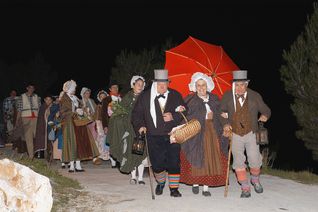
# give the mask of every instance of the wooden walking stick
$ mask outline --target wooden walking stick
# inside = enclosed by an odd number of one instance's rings
[[[153,187],[153,181],[152,183],[151,173],[153,173],[150,162],[149,148],[148,147],[147,136],[145,132],[146,149],[147,158],[149,167],[149,175],[150,185],[152,198],[154,201],[155,197]],[[154,174],[153,175],[154,177]]]
[[[224,193],[224,197],[227,197],[228,191],[229,176],[230,164],[231,157],[232,145],[232,132],[231,130],[229,137],[229,143],[228,158],[227,166],[226,181]]]

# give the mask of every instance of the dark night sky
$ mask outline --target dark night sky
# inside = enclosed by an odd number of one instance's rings
[[[241,69],[248,69],[251,80],[250,87],[260,92],[272,110],[272,117],[267,125],[271,134],[271,141],[281,143],[281,164],[292,163],[297,167],[304,163],[308,163],[309,152],[305,151],[301,142],[296,140],[294,134],[297,124],[288,106],[292,100],[285,92],[280,78],[279,69],[283,62],[282,57],[283,50],[288,48],[304,28],[307,16],[313,12],[313,1],[300,1],[281,1],[281,3],[274,3],[217,4],[203,5],[189,4],[153,5],[100,7],[79,5],[74,7],[68,6],[51,7],[47,6],[13,5],[1,9],[1,33],[5,39],[1,38],[0,58],[8,63],[13,63],[33,58],[35,52],[41,50],[46,60],[59,74],[59,80],[53,90],[58,93],[62,86],[63,82],[71,78],[77,80],[79,87],[87,86],[93,89],[106,88],[110,69],[113,65],[116,55],[124,48],[136,50],[162,44],[167,38],[171,37],[175,43],[181,43],[190,35],[203,41],[223,46],[226,52]],[[290,161],[290,154],[296,154],[297,150],[301,150],[300,160]]]

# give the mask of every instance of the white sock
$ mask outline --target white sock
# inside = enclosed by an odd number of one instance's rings
[[[209,186],[205,185],[203,185],[203,191],[208,191]]]
[[[76,169],[81,170],[82,168],[80,164],[80,161],[78,159],[76,162],[75,168],[76,166]]]
[[[200,185],[198,184],[193,184],[193,187],[198,187]]]
[[[136,179],[136,168],[133,169],[135,170],[131,171],[131,179]]]
[[[138,181],[143,181],[143,176],[144,168],[144,164],[141,163],[138,167]]]
[[[61,166],[65,166],[65,163],[61,163]]]
[[[74,161],[70,161],[70,165],[69,169],[72,170],[74,170]]]
[[[111,164],[112,166],[116,166],[116,161],[111,157],[110,156]]]

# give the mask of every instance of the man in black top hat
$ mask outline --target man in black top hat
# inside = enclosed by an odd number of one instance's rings
[[[168,88],[169,83],[168,76],[168,71],[163,69],[154,70],[155,77],[151,89],[144,91],[138,99],[132,112],[132,123],[136,132],[147,134],[150,161],[152,166],[157,183],[156,192],[157,195],[162,195],[166,180],[166,172],[168,172],[170,195],[174,197],[181,197],[181,193],[179,192],[180,164],[179,153],[180,155],[180,144],[176,143],[170,143],[170,138],[169,134],[173,128],[180,124],[183,118],[177,111],[181,110],[185,108],[185,104],[180,93],[175,90]]]

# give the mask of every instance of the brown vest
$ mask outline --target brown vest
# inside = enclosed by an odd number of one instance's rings
[[[242,107],[241,105],[237,97],[236,100],[236,112],[234,113],[232,125],[232,131],[236,134],[243,136],[249,133],[252,129],[249,111],[248,108],[248,96],[247,96]]]

